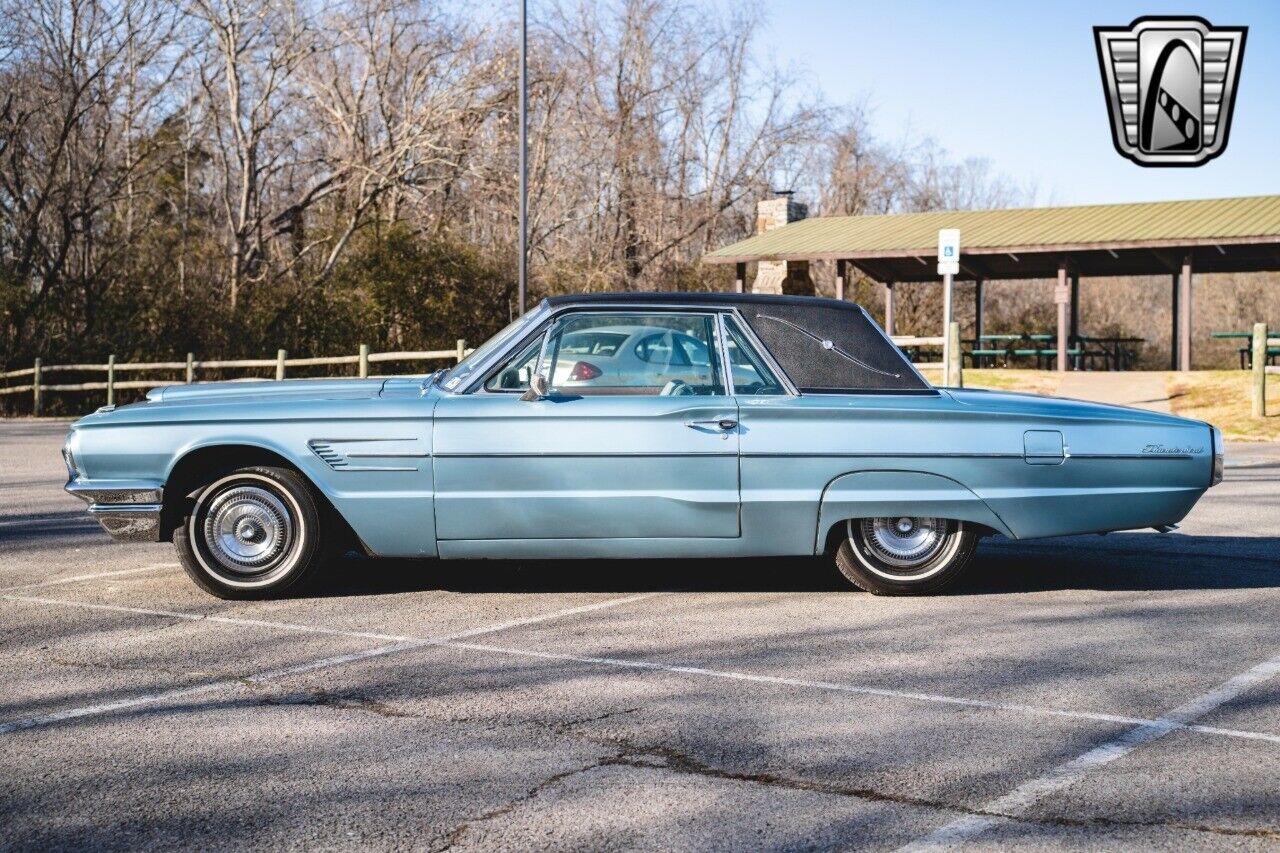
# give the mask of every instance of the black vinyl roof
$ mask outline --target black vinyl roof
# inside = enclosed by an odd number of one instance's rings
[[[855,303],[827,298],[785,295],[681,292],[627,292],[554,296],[544,300],[550,308],[643,306],[650,305],[713,308],[736,307],[778,364],[802,392],[837,393],[883,392],[933,393],[928,385],[897,347],[882,333],[868,313]]]
[[[572,294],[547,297],[544,301],[553,308],[574,305],[623,305],[637,303],[651,304],[655,302],[695,306],[780,305],[820,307],[859,311],[864,310],[855,303],[822,297],[763,294],[699,292],[629,292]]]

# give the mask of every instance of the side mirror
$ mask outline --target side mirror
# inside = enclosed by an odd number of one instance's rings
[[[520,399],[527,402],[540,400],[546,398],[549,392],[549,385],[545,376],[540,373],[534,373],[530,380],[530,388],[522,395]]]

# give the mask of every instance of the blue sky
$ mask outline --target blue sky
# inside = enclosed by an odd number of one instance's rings
[[[995,171],[1037,188],[1037,203],[1070,204],[1268,194],[1280,194],[1280,2],[1148,3],[1112,2],[943,2],[939,0],[788,0],[770,5],[761,51],[782,66],[806,71],[806,79],[837,103],[866,103],[876,135],[895,141],[930,135],[957,157],[989,158]],[[1111,140],[1092,33],[1093,25],[1125,25],[1145,14],[1197,14],[1217,25],[1249,26],[1239,91],[1227,150],[1217,159],[1195,169],[1155,169],[1139,167],[1117,154]]]

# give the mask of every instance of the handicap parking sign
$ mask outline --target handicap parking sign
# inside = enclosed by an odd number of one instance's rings
[[[938,275],[959,275],[960,233],[958,229],[940,229],[938,233]]]

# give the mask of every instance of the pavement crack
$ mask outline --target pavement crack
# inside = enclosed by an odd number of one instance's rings
[[[557,731],[566,732],[579,726],[603,721],[619,716],[635,713],[642,710],[638,707],[634,707],[607,712],[599,715],[558,722],[550,727]]]
[[[55,665],[70,668],[125,672],[145,672],[163,675],[202,678],[214,677],[218,674],[205,671],[195,671],[178,669],[146,664],[125,663],[87,659],[76,659],[55,655],[46,655],[44,660]]]
[[[887,802],[976,815],[982,815],[987,813],[944,801],[890,793],[869,788],[791,777],[769,772],[732,771],[710,765],[680,751],[666,747],[639,747],[629,745],[616,756],[603,762],[608,765],[625,766],[647,769],[657,768],[685,774],[730,781],[744,782],[778,788],[821,793],[879,802]]]
[[[313,689],[301,693],[296,692],[263,695],[259,700],[262,705],[283,706],[306,706],[365,712],[388,718],[411,718],[418,715],[363,694],[343,693],[336,694],[320,689]],[[251,686],[261,687],[260,683]]]
[[[602,757],[579,767],[560,772],[546,778],[531,788],[502,805],[461,822],[445,835],[441,844],[432,847],[433,853],[441,853],[452,848],[463,838],[473,825],[496,819],[511,813],[521,805],[538,797],[542,791],[574,776],[589,772],[600,767],[616,765],[620,754],[614,754]]]
[[[805,791],[870,801],[913,806],[974,816],[1000,818],[1024,824],[1070,828],[1129,827],[1167,828],[1173,830],[1221,835],[1270,839],[1280,839],[1280,830],[1261,827],[1230,828],[1168,820],[1134,821],[1112,818],[1075,818],[1051,815],[1034,817],[972,808],[953,802],[886,792],[864,787],[790,777],[775,773],[725,770],[698,760],[683,752],[666,747],[641,747],[629,744],[619,744],[624,748],[614,756],[602,759],[598,766],[624,766],[642,769],[660,769],[707,778],[742,782],[792,790]]]

